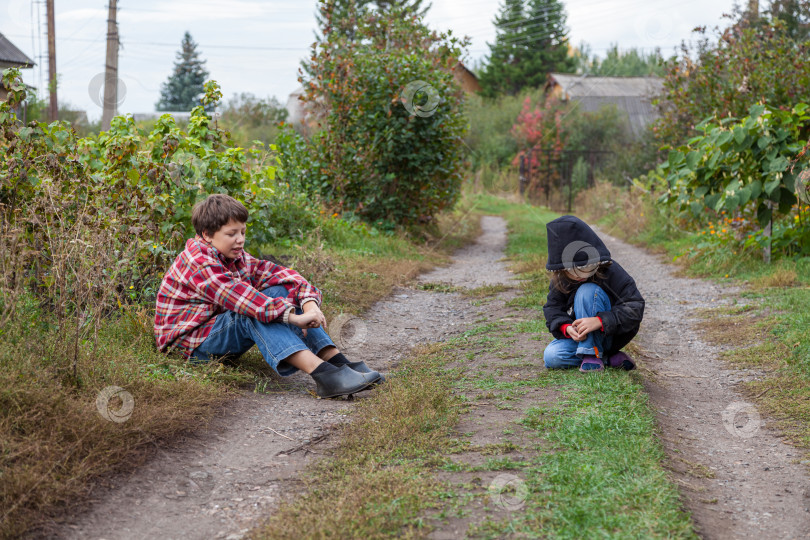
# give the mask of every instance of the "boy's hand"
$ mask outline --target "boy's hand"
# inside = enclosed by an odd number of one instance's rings
[[[307,335],[307,328],[316,328],[320,326],[318,319],[318,314],[313,312],[298,314],[290,313],[288,320],[289,323],[302,329],[304,337]]]
[[[325,330],[327,327],[327,323],[324,315],[315,301],[311,301],[304,304],[303,308],[304,314],[314,313],[318,314],[318,319],[319,326],[322,326]]]
[[[598,317],[588,317],[575,320],[569,328],[569,332],[573,328],[578,335],[579,339],[573,338],[577,341],[583,340],[588,333],[601,329],[602,325]]]

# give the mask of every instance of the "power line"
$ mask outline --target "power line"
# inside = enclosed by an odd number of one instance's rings
[[[254,50],[270,50],[274,51],[289,50],[293,51],[298,50],[309,50],[310,46],[302,47],[285,47],[263,46],[229,45],[212,44],[206,45],[198,42],[198,45],[202,50],[207,48],[214,49],[218,48],[225,49]],[[156,42],[136,41],[128,41],[121,44],[136,45],[150,45],[172,47],[179,47],[179,43]],[[98,39],[76,38],[59,38],[59,41],[86,42],[98,42]],[[6,34],[7,36],[16,37],[20,37],[20,35]]]

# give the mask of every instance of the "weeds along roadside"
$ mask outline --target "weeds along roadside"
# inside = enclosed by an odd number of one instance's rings
[[[341,427],[340,439],[331,456],[309,469],[302,493],[294,494],[267,522],[250,533],[251,538],[350,537],[424,537],[447,517],[467,514],[470,500],[489,500],[491,493],[477,482],[461,485],[438,481],[436,473],[462,470],[476,474],[505,470],[523,479],[529,490],[521,509],[500,520],[501,513],[472,524],[469,532],[477,536],[494,538],[509,534],[579,538],[588,536],[627,537],[693,538],[689,518],[681,511],[678,493],[662,467],[663,452],[654,435],[654,419],[641,385],[633,374],[614,372],[587,378],[576,372],[551,372],[541,369],[535,377],[518,381],[498,379],[495,368],[471,372],[464,367],[469,358],[503,358],[497,355],[526,353],[535,367],[542,367],[542,342],[529,351],[510,351],[512,338],[518,333],[533,333],[548,341],[540,310],[549,286],[545,272],[545,222],[556,216],[540,210],[485,196],[475,200],[482,212],[503,215],[510,221],[509,252],[513,269],[523,277],[522,295],[513,302],[515,307],[535,309],[534,319],[514,325],[504,321],[478,325],[452,341],[427,347],[404,361],[389,383],[353,409],[352,421]],[[473,448],[465,435],[454,430],[458,420],[471,406],[471,393],[482,390],[508,407],[534,387],[552,388],[563,396],[552,408],[530,407],[518,424],[505,425],[505,434],[524,429],[538,444],[528,450],[537,457],[518,462],[509,458],[508,453],[519,448],[512,441]],[[474,450],[490,457],[483,464],[465,469],[450,456]],[[466,291],[474,303],[487,301],[497,289]],[[444,293],[455,290],[425,287]]]
[[[780,258],[766,265],[759,249],[741,249],[730,242],[706,242],[705,238],[730,233],[739,224],[722,213],[714,223],[708,223],[701,229],[695,230],[654,204],[652,197],[645,193],[603,185],[581,195],[578,202],[584,216],[595,221],[605,232],[664,255],[675,264],[682,275],[710,279],[743,289],[739,296],[747,305],[704,311],[701,316],[712,324],[702,326],[710,329],[701,334],[707,341],[732,347],[721,356],[729,365],[762,373],[762,378],[741,384],[745,395],[765,413],[775,419],[788,439],[807,452],[810,448],[810,337],[806,330],[810,325],[810,257]],[[736,337],[733,342],[728,340],[730,333]]]
[[[267,378],[271,373],[254,349],[235,366],[217,364],[194,366],[156,352],[152,330],[154,306],[148,303],[121,307],[120,312],[93,319],[97,324],[66,316],[61,327],[81,328],[74,354],[66,355],[60,324],[31,295],[20,293],[16,313],[0,330],[0,468],[4,477],[0,487],[0,538],[15,537],[42,520],[42,516],[79,501],[94,479],[108,473],[135,468],[147,456],[154,445],[200,426],[242,387],[253,388],[254,381]],[[258,250],[267,254],[293,252],[289,264],[300,263],[302,272],[324,290],[328,316],[344,312],[358,313],[389,293],[392,286],[406,282],[419,272],[446,259],[447,254],[479,233],[477,215],[462,203],[457,210],[440,215],[437,225],[409,235],[383,234],[356,224],[341,223],[337,218],[322,218],[322,227],[333,230],[327,239],[317,233],[296,245],[265,246]]]

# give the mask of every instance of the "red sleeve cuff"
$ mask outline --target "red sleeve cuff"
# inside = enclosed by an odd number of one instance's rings
[[[601,318],[597,316],[596,318],[600,321],[601,329],[602,332],[604,332],[604,326]]]
[[[566,324],[561,325],[560,330],[562,333],[564,337],[569,337],[571,336],[567,336],[566,331],[568,326],[569,328],[570,324],[566,323]]]

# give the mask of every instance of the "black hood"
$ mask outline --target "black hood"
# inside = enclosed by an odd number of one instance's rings
[[[570,269],[576,266],[582,266],[611,260],[610,252],[598,236],[585,222],[574,216],[566,215],[547,223],[548,256],[546,270],[561,270],[565,268]]]

